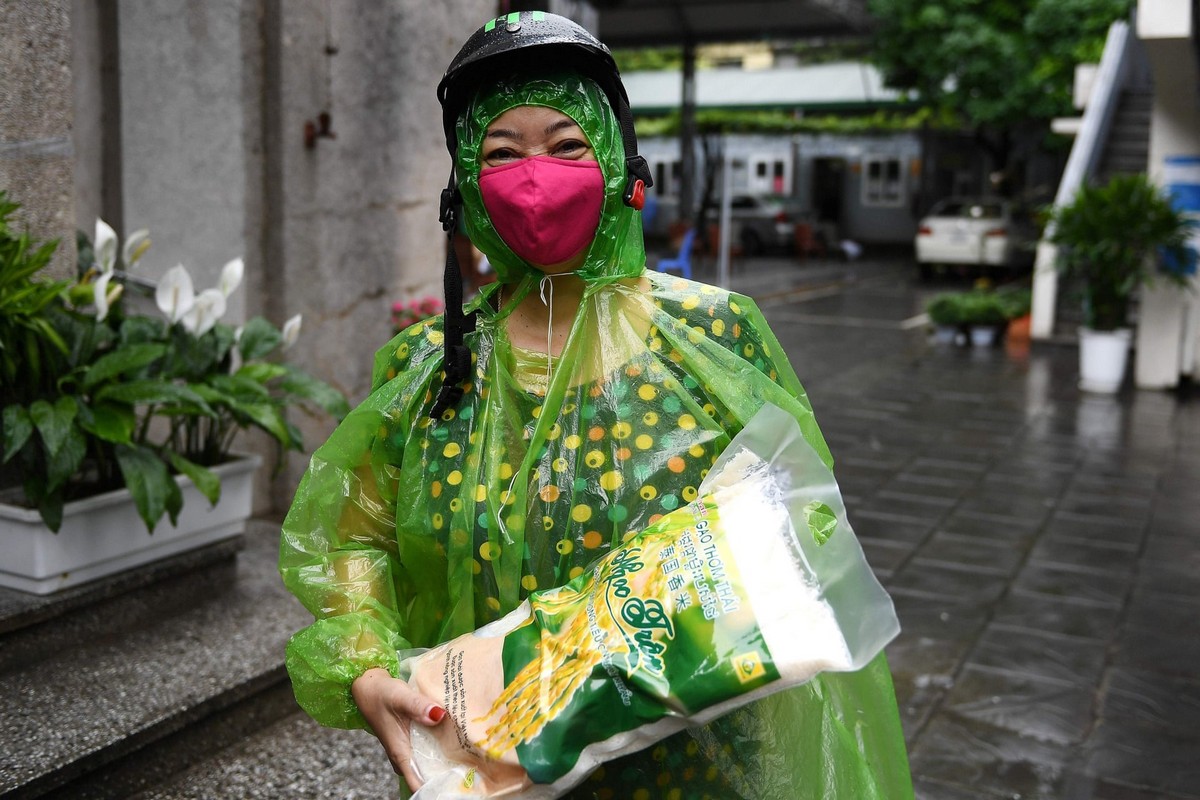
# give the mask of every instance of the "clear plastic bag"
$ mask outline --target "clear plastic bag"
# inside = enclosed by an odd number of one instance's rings
[[[834,477],[788,413],[768,403],[731,442],[700,487],[700,497],[632,537],[566,586],[533,593],[522,605],[499,621],[406,660],[402,666],[413,686],[448,709],[448,721],[434,729],[414,727],[414,761],[425,782],[415,798],[503,797],[554,798],[566,793],[602,763],[642,749],[684,728],[700,725],[765,696],[803,683],[822,672],[852,672],[869,663],[900,630],[891,600],[875,578],[850,527]]]

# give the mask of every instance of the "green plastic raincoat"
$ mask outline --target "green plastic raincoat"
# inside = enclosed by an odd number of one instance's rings
[[[646,270],[640,215],[620,201],[626,178],[619,127],[606,99],[591,81],[569,74],[507,79],[480,93],[459,121],[457,169],[470,238],[491,260],[505,289],[499,309],[493,285],[467,308],[478,312],[476,331],[467,335],[475,371],[458,406],[432,421],[428,416],[441,381],[443,342],[440,317],[401,332],[376,355],[373,391],[314,455],[283,527],[280,567],[285,582],[317,619],[288,643],[287,664],[299,702],[318,722],[335,727],[366,727],[348,691],[353,680],[370,667],[397,671],[401,651],[434,645],[489,623],[515,608],[531,590],[565,584],[615,544],[695,497],[702,478],[727,443],[767,400],[791,412],[818,453],[830,457],[799,381],[753,300],[705,285]],[[858,673],[826,675],[599,769],[571,797],[895,800],[913,795],[890,675],[882,655]],[[488,123],[509,108],[526,104],[550,106],[575,119],[589,138],[607,184],[601,222],[579,273],[588,284],[561,355],[554,357],[517,348],[506,337],[505,318],[543,276],[508,249],[488,220],[479,191],[479,152]]]

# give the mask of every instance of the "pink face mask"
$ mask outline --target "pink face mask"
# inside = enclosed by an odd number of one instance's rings
[[[512,251],[529,263],[544,266],[559,264],[575,256],[591,242],[598,226],[604,198],[604,179],[598,163],[594,161],[572,161],[546,156],[534,156],[511,163],[483,169],[480,176],[480,188],[484,205],[497,232]]]

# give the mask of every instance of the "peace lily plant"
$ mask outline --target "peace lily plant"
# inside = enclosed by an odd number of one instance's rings
[[[15,207],[0,194],[0,352],[3,463],[0,467],[0,490],[7,501],[37,508],[49,529],[59,530],[66,501],[122,487],[128,488],[149,531],[167,514],[174,525],[183,503],[174,474],[186,475],[212,504],[218,502],[221,479],[209,468],[227,460],[238,432],[254,427],[268,433],[284,449],[302,449],[301,435],[284,413],[293,406],[343,417],[349,406],[340,392],[296,367],[270,357],[296,343],[302,318],[294,315],[280,330],[260,316],[235,329],[222,321],[230,294],[240,286],[245,268],[240,258],[226,263],[217,286],[196,293],[191,276],[181,264],[169,270],[153,289],[160,316],[125,313],[125,293],[145,282],[131,272],[151,244],[146,230],[129,235],[123,248],[111,226],[97,220],[94,245],[81,240],[80,274],[76,282],[41,280],[35,275],[49,259],[53,244],[35,248],[26,236],[10,233],[5,220]]]

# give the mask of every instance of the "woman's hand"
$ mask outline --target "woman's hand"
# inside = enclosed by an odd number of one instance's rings
[[[395,772],[403,776],[412,791],[416,791],[423,782],[413,763],[410,730],[413,721],[431,727],[441,722],[445,715],[445,709],[412,689],[406,682],[393,678],[385,669],[373,668],[364,673],[352,683],[351,694],[375,736],[380,740]]]

